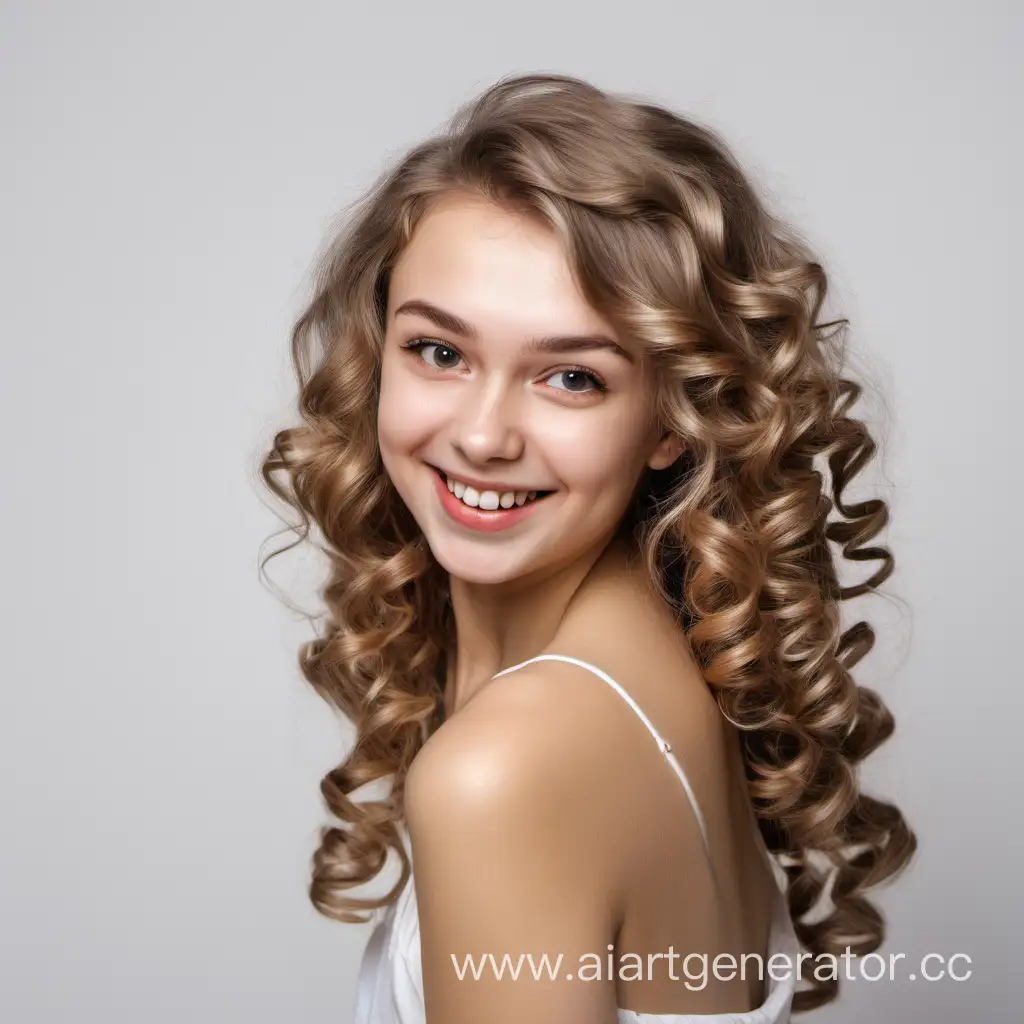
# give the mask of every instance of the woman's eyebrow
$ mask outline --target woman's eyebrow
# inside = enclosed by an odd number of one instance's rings
[[[599,333],[578,335],[560,335],[533,339],[526,344],[525,349],[532,352],[562,352],[601,349],[612,351],[629,362],[635,363],[633,355],[607,335]],[[424,300],[412,299],[401,304],[396,310],[394,316],[402,314],[419,315],[429,320],[438,327],[451,333],[473,340],[478,340],[479,332],[471,325],[459,317]]]

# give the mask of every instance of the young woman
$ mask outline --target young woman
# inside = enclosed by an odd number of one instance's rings
[[[838,978],[820,955],[871,952],[883,941],[883,921],[863,892],[904,867],[915,839],[895,807],[858,791],[856,765],[893,731],[892,718],[874,692],[855,684],[849,670],[874,643],[866,622],[840,629],[840,602],[879,585],[893,568],[887,548],[866,545],[887,523],[883,501],[844,502],[842,491],[875,450],[864,424],[849,414],[860,388],[842,375],[836,326],[817,322],[828,282],[804,242],[766,210],[725,144],[710,130],[656,106],[610,95],[569,76],[535,75],[499,81],[438,136],[416,147],[374,187],[321,261],[314,298],[293,331],[304,425],[279,433],[263,467],[268,484],[326,539],[328,629],[301,654],[305,677],[356,724],[355,748],[321,784],[326,803],[346,827],[324,829],[309,891],[319,911],[346,922],[383,907],[360,970],[357,1024],[778,1022],[835,998]],[[349,894],[379,873],[392,848],[403,866],[397,885],[379,900]],[[865,580],[841,586],[829,540],[854,562],[879,563]],[[390,775],[389,799],[355,801],[356,788]]]

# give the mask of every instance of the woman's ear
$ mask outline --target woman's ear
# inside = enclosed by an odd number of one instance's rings
[[[651,469],[660,470],[667,468],[675,462],[683,452],[685,447],[681,438],[673,432],[669,431],[663,434],[648,459],[647,464]]]

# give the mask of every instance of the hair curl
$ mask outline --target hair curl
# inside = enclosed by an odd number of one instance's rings
[[[875,691],[855,683],[850,670],[874,645],[874,631],[863,621],[841,631],[839,603],[878,587],[894,569],[889,549],[869,543],[888,523],[883,500],[845,501],[842,491],[876,452],[868,429],[849,413],[862,389],[841,375],[845,320],[817,323],[827,290],[826,272],[794,230],[768,212],[717,133],[654,104],[612,95],[573,77],[540,74],[501,79],[377,181],[318,259],[314,296],[293,327],[292,346],[303,425],[278,432],[260,467],[267,486],[299,516],[296,545],[319,527],[330,563],[325,630],[300,650],[300,669],[319,694],[355,723],[355,744],[320,784],[328,809],[348,827],[324,827],[313,862],[310,898],[319,911],[341,921],[365,921],[366,911],[393,902],[411,870],[399,832],[405,774],[418,749],[442,720],[444,657],[452,638],[446,578],[382,467],[376,436],[376,407],[389,271],[429,204],[454,190],[469,190],[538,218],[560,235],[584,297],[626,335],[645,346],[655,371],[657,409],[664,423],[686,440],[687,454],[668,471],[647,475],[627,518],[653,582],[676,612],[722,711],[741,730],[750,794],[766,843],[788,875],[788,903],[801,944],[812,954],[870,953],[885,939],[883,918],[863,893],[906,866],[917,839],[895,806],[858,791],[857,765],[893,732],[893,718]],[[400,858],[401,878],[378,900],[345,895],[380,872],[390,847]],[[868,580],[840,586],[830,540],[852,561],[878,563]],[[839,982],[816,980],[795,996],[794,1010],[809,1010],[835,998]],[[371,802],[350,799],[356,788],[392,775],[389,797]],[[806,921],[831,882],[827,917]],[[829,485],[814,464],[827,457]]]

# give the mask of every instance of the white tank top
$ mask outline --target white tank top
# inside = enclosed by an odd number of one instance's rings
[[[419,921],[413,876],[411,872],[396,901],[384,909],[371,934],[359,969],[354,1024],[426,1024],[421,967]],[[796,982],[794,972],[800,949],[783,893],[785,875],[770,857],[759,829],[755,829],[758,846],[771,867],[776,883],[768,948],[764,961],[765,997],[761,1005],[751,1011],[709,1014],[648,1013],[618,1008],[617,1024],[788,1024]],[[708,848],[705,824],[690,785],[671,748],[629,694],[613,678],[591,664],[566,655],[543,654],[498,672],[494,679],[536,661],[555,660],[570,663],[590,671],[613,687],[639,716],[679,778],[697,820],[707,853]],[[787,958],[775,961],[780,980],[769,970],[770,958],[777,953]],[[411,850],[406,840],[406,850],[411,859]],[[747,969],[757,969],[754,960]]]

